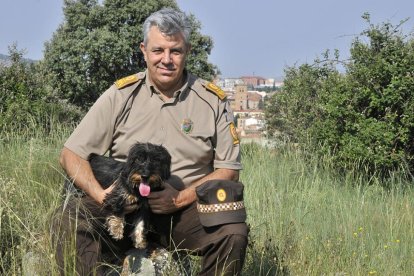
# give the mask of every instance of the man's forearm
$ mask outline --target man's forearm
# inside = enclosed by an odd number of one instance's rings
[[[66,148],[63,148],[60,157],[60,163],[62,167],[66,172],[69,177],[74,181],[75,185],[84,191],[88,195],[101,205],[106,194],[105,191],[97,181],[93,174],[92,170],[88,161],[83,159],[73,152]]]

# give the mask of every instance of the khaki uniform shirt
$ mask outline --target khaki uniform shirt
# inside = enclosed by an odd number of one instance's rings
[[[172,157],[171,178],[176,180],[168,181],[178,189],[189,186],[192,182],[210,173],[216,168],[223,168],[241,170],[239,143],[233,121],[233,114],[226,99],[220,99],[219,94],[208,88],[208,83],[189,74],[183,87],[168,101],[164,102],[155,88],[149,81],[144,71],[130,77],[136,80],[126,85],[122,84],[122,79],[117,85],[113,85],[101,95],[65,143],[66,147],[86,160],[91,153],[104,154],[109,150],[109,155],[118,160],[124,161],[131,146],[137,142],[148,142],[164,146]]]

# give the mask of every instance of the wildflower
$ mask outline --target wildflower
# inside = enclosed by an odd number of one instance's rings
[[[387,249],[388,247],[388,245],[384,245],[384,249]]]
[[[400,243],[400,240],[398,239],[395,240],[396,243]]]
[[[370,275],[373,275],[377,273],[375,270],[372,270],[371,272],[370,270],[368,274]]]
[[[359,227],[358,229],[361,233],[363,231],[363,227]]]
[[[355,232],[353,233],[354,237],[357,237],[359,235],[357,234],[359,233]]]

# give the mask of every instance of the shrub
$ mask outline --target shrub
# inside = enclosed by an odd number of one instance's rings
[[[0,131],[6,132],[9,131],[15,131],[41,125],[49,129],[51,121],[56,120],[63,122],[71,122],[80,118],[82,114],[79,109],[67,104],[67,103],[54,97],[46,85],[43,76],[43,64],[39,62],[33,63],[29,63],[23,59],[24,52],[17,50],[17,46],[14,45],[9,48],[10,61],[10,65],[0,65]]]
[[[313,65],[305,64],[298,67],[287,68],[284,90],[269,101],[266,110],[266,115],[271,133],[275,134],[279,131],[295,142],[312,144],[321,154],[333,153],[337,168],[345,168],[358,164],[369,172],[387,175],[389,171],[408,168],[412,172],[414,168],[414,92],[414,40],[412,36],[402,34],[400,27],[403,22],[396,27],[389,23],[374,25],[370,23],[369,14],[364,14],[363,18],[369,23],[369,28],[353,41],[351,48],[351,57],[344,65],[345,73],[341,73],[336,67],[338,63],[338,56],[335,52],[335,59],[331,60],[327,51],[322,61],[317,59]],[[364,42],[363,37],[368,38],[368,42]]]

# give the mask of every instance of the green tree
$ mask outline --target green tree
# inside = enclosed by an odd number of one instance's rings
[[[24,50],[18,50],[16,44],[9,47],[10,65],[0,65],[0,131],[4,132],[9,131],[18,131],[19,129],[26,130],[33,127],[38,127],[49,128],[52,121],[56,119],[63,123],[69,122],[73,119],[78,119],[81,115],[80,111],[64,102],[59,101],[50,91],[45,83],[44,74],[44,68],[42,62],[29,62],[23,58],[24,54]]]
[[[364,14],[364,18],[370,26],[352,42],[350,59],[343,64],[346,73],[340,73],[336,67],[338,55],[332,60],[327,53],[322,60],[318,60],[312,65],[304,64],[297,67],[291,67],[286,70],[285,84],[282,92],[275,95],[266,105],[266,116],[270,133],[282,133],[294,141],[312,144],[321,154],[329,152],[334,154],[335,163],[340,169],[359,163],[367,172],[385,174],[391,170],[400,168],[402,164],[408,165],[409,170],[414,171],[414,42],[412,35],[404,35],[400,29],[401,24],[396,26],[386,22],[376,26],[370,22],[369,14]]]
[[[397,167],[402,163],[408,164],[410,168],[414,170],[414,40],[413,36],[405,35],[401,32],[400,26],[406,21],[402,21],[397,27],[387,22],[381,25],[375,25],[370,22],[369,14],[364,14],[363,18],[368,22],[369,28],[362,33],[370,40],[368,44],[357,38],[353,43],[351,49],[351,61],[347,66],[347,85],[343,97],[347,100],[342,103],[342,110],[348,110],[336,116],[346,117],[346,132],[340,133],[341,137],[338,147],[340,155],[349,160],[359,158],[369,165],[371,170],[385,171]]]
[[[143,39],[142,26],[143,22],[151,13],[164,7],[171,7],[178,9],[176,2],[169,0],[104,0],[102,5],[96,0],[64,0],[64,21],[59,27],[49,42],[45,46],[45,65],[49,73],[48,79],[51,87],[55,88],[55,93],[62,99],[86,109],[98,98],[101,93],[117,79],[143,70],[145,66],[143,56],[139,49],[139,45]],[[188,67],[190,71],[207,79],[212,79],[216,68],[206,60],[213,45],[211,38],[200,34],[200,24],[194,17],[190,16],[194,29],[191,35],[192,53],[189,58]]]
[[[0,130],[4,131],[11,128],[29,124],[31,120],[36,119],[42,110],[42,100],[45,96],[37,81],[36,72],[37,64],[29,64],[23,60],[24,51],[18,50],[16,44],[9,47],[10,65],[0,65]]]
[[[337,80],[341,77],[336,70],[333,62],[325,63],[318,61],[314,65],[304,64],[298,67],[290,67],[285,70],[285,75],[284,85],[280,92],[276,93],[266,101],[265,108],[265,115],[269,134],[276,136],[283,136],[283,138],[295,142],[302,142],[307,141],[310,129],[321,118],[323,111],[320,102],[327,83]],[[325,52],[325,58],[329,57],[329,52]]]

